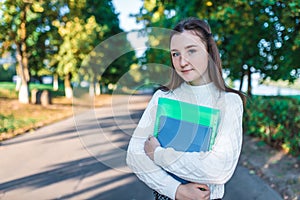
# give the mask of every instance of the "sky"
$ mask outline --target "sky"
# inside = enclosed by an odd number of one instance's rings
[[[141,29],[142,28],[142,24],[136,24],[135,19],[134,17],[129,17],[130,14],[135,14],[139,12],[139,10],[143,5],[143,1],[141,0],[114,0],[112,1],[116,10],[119,14],[120,26],[125,32],[133,30]]]
[[[137,32],[132,31],[135,30],[139,30],[143,28],[143,24],[137,24],[135,19],[136,18],[128,16],[131,14],[135,14],[139,13],[140,8],[143,6],[143,0],[114,0],[112,1],[116,10],[119,14],[120,26],[123,30],[125,32],[130,32],[127,36],[127,38],[130,42],[133,47],[136,51],[136,55],[137,57],[141,56],[144,52],[146,47],[145,43],[148,39],[143,37],[138,36]]]

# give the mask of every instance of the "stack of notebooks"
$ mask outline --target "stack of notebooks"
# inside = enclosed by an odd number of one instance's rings
[[[159,98],[154,131],[154,135],[158,140],[162,147],[169,147],[173,148],[178,151],[189,152],[203,152],[211,150],[216,138],[218,126],[220,118],[220,110],[212,108],[188,103],[176,100],[165,98]],[[188,182],[170,173],[176,179],[183,183],[188,183]]]

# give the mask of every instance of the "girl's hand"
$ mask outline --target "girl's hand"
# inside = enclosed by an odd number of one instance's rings
[[[144,150],[147,156],[153,161],[154,159],[154,152],[157,147],[161,146],[159,142],[155,137],[151,136],[149,136],[149,137],[145,142],[144,146]]]
[[[208,186],[204,184],[193,183],[189,183],[187,184],[182,184],[177,188],[176,195],[176,200],[209,200],[210,198],[210,190]]]

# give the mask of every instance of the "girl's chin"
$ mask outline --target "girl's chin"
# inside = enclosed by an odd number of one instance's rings
[[[194,75],[192,76],[185,75],[181,75],[181,77],[183,80],[191,85],[196,85],[194,86],[200,85],[211,82],[212,81],[208,78],[204,77],[204,76],[199,78],[198,75],[196,78]],[[191,73],[190,75],[192,75]]]
[[[186,82],[197,82],[197,81],[194,77],[184,76],[184,75],[180,77]]]

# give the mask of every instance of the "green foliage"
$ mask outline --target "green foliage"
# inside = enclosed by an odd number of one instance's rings
[[[0,82],[0,97],[3,98],[14,99],[18,98],[18,95],[16,89],[15,91],[16,84],[11,82]]]
[[[136,62],[137,62],[133,51],[126,53],[125,54],[120,56],[113,61],[106,69],[102,74],[101,82],[102,82],[106,85],[110,84],[108,83],[112,83],[114,84],[118,82],[122,76],[126,75],[126,74],[130,69],[130,65]],[[105,57],[103,58],[109,58],[109,56]],[[119,51],[115,49],[116,52]],[[123,45],[127,45],[129,44],[125,44]],[[112,54],[114,55],[113,51]]]
[[[118,15],[115,11],[111,0],[96,1],[88,0],[81,0],[75,3],[70,1],[65,2],[64,6],[70,10],[64,13],[61,19],[57,19],[53,23],[57,28],[59,34],[63,40],[59,48],[59,50],[52,60],[51,64],[55,69],[56,73],[58,74],[66,80],[70,77],[72,82],[78,82],[84,80],[90,82],[92,86],[96,82],[103,84],[114,83],[128,70],[131,63],[135,60],[134,56],[134,52],[129,53],[124,56],[114,59],[114,63],[107,63],[113,55],[115,55],[120,51],[128,46],[128,42],[125,34],[121,41],[112,40],[108,47],[103,47],[104,49],[97,50],[98,45],[110,37],[114,36],[122,31],[119,27]],[[127,43],[125,44],[125,39]]]
[[[12,115],[6,115],[0,114],[0,134],[4,132],[12,132],[14,130],[27,125],[32,125],[37,122],[36,121],[36,120],[30,118],[24,119],[17,119]]]
[[[64,96],[64,89],[63,85],[59,85],[59,87],[57,91],[55,91],[53,90],[53,86],[49,84],[37,84],[31,83],[29,86],[31,92],[34,89],[43,90],[47,90],[51,92],[52,97],[60,97]]]
[[[15,126],[14,123],[14,119],[13,115],[9,115],[7,116],[0,114],[0,133],[5,132],[7,132],[11,130],[14,130]]]
[[[12,81],[13,75],[17,74],[16,73],[16,72],[14,67],[8,67],[7,69],[2,65],[0,65],[0,81]]]
[[[54,22],[58,28],[59,33],[63,39],[64,42],[61,44],[60,49],[58,53],[54,58],[57,63],[57,72],[60,76],[64,76],[71,73],[76,80],[78,74],[78,70],[84,58],[93,50],[96,45],[97,40],[102,37],[107,28],[106,27],[102,27],[96,23],[95,17],[92,16],[86,21],[77,17],[75,17],[72,21],[68,21],[65,26],[61,26],[59,22]]]
[[[245,133],[249,135],[253,135],[259,137],[272,146],[283,149],[293,155],[300,155],[300,110],[299,103],[300,105],[300,100],[296,98],[277,96],[279,97],[268,97],[261,96],[257,97],[254,97],[250,99],[246,107],[245,112],[244,123]]]
[[[14,90],[16,86],[16,84],[12,82],[0,82],[0,89],[3,89]]]
[[[46,67],[43,59],[49,59],[49,58],[56,47],[52,43],[57,39],[56,28],[52,26],[52,21],[56,19],[59,15],[58,10],[59,4],[55,1],[32,1],[8,0],[0,2],[3,17],[0,20],[0,39],[4,42],[0,47],[0,55],[3,55],[6,51],[13,52],[17,51],[15,45],[18,44],[26,45],[26,48],[23,47],[21,56],[29,56],[28,64],[31,68],[30,71],[34,76],[41,68]],[[21,27],[21,23],[24,23],[26,29],[23,33]],[[23,15],[25,15],[25,19],[22,19]]]
[[[52,26],[52,21],[58,17],[60,10],[58,1],[40,1],[34,0],[30,1],[14,0],[4,0],[0,2],[1,11],[0,24],[0,39],[1,43],[0,48],[0,56],[6,56],[8,52],[13,56],[15,56],[18,63],[17,68],[17,72],[21,79],[22,88],[20,88],[19,101],[28,105],[29,101],[28,83],[30,80],[30,75],[37,75],[40,69],[47,67],[47,62],[56,50],[57,46],[53,45],[53,41],[57,40],[56,28]]]
[[[171,68],[170,58],[169,51],[165,49],[150,48],[146,50],[145,55],[147,57],[144,62],[141,63],[146,66],[146,70],[142,71],[143,78],[146,84],[153,82],[154,83],[163,85],[168,83],[170,79],[170,76],[169,76]]]
[[[0,82],[0,97],[2,98],[6,98],[13,99],[17,98],[17,92],[15,91],[16,85],[15,83],[11,82]],[[52,85],[46,84],[29,83],[31,84],[29,85],[30,91],[34,89],[43,90],[47,90],[51,92],[52,97],[59,97],[64,96],[64,89],[63,85],[59,85],[59,87],[58,91],[53,91],[53,89]]]
[[[69,85],[70,81],[78,81],[78,70],[83,59],[99,44],[105,39],[120,32],[118,16],[114,8],[111,0],[94,1],[90,0],[68,1],[40,1],[34,0],[30,1],[14,0],[4,0],[0,2],[1,11],[0,26],[0,56],[4,57],[8,51],[14,57],[18,57],[18,66],[21,70],[17,70],[18,75],[22,78],[22,83],[28,82],[31,76],[40,76],[45,75],[58,74],[68,80],[65,83]],[[99,72],[93,68],[89,72],[84,74],[90,80],[96,79],[100,82]],[[123,60],[122,65],[114,66],[114,68],[122,68],[122,70],[116,70],[115,74],[119,71],[124,71],[123,68],[128,69]],[[69,80],[69,76],[74,79]]]
[[[272,0],[256,1],[243,0],[241,1],[234,0],[226,1],[212,1],[192,0],[188,1],[162,0],[145,0],[143,9],[136,17],[138,21],[143,21],[148,27],[157,26],[167,28],[171,28],[180,20],[187,17],[195,16],[208,21],[212,28],[212,32],[219,47],[224,67],[230,72],[229,77],[234,80],[238,79],[243,80],[243,76],[250,75],[254,72],[259,72],[264,79],[269,77],[274,80],[282,79],[292,82],[300,76],[299,64],[300,44],[300,10],[298,0],[276,1]],[[248,82],[249,86],[248,91],[251,95],[251,82]],[[146,55],[147,60],[150,55]]]

